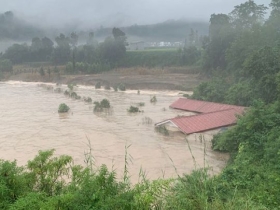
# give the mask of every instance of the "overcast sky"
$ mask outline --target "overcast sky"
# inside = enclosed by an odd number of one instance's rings
[[[122,26],[134,24],[148,24],[162,22],[169,19],[182,19],[203,20],[208,21],[212,13],[228,13],[233,10],[234,6],[245,2],[245,0],[0,0],[1,7],[0,12],[12,11],[26,18],[27,20],[37,24],[51,26],[60,26],[72,24],[77,24],[81,26]],[[268,5],[271,0],[255,0],[256,3]]]

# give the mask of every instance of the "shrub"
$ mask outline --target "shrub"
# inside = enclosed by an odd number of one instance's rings
[[[110,108],[110,103],[107,99],[103,99],[100,103],[101,107],[104,108]]]
[[[136,104],[140,107],[145,106],[145,103],[144,102],[140,102]]]
[[[97,82],[95,85],[95,89],[100,89],[101,87],[101,82]]]
[[[70,94],[68,90],[65,90],[64,93],[64,95],[69,96]]]
[[[62,91],[63,90],[59,87],[57,88],[56,89],[55,87],[54,92],[61,93]]]
[[[126,91],[126,89],[125,84],[121,83],[120,85],[119,83],[118,89],[121,91]]]
[[[157,101],[157,100],[156,96],[153,96],[150,100],[151,103],[156,103]]]
[[[71,92],[72,91],[73,91],[75,86],[77,85],[73,84],[68,84],[67,86]]]
[[[100,102],[96,101],[93,103],[95,104],[94,109],[93,111],[96,112],[102,112],[103,110],[103,109],[100,104]]]
[[[76,99],[78,95],[77,94],[76,92],[72,92],[70,95],[70,97]]]
[[[63,103],[59,105],[58,112],[60,113],[64,113],[68,112],[70,108],[64,103]]]
[[[141,112],[140,111],[138,107],[130,106],[130,107],[127,111],[131,113]]]
[[[43,67],[41,67],[39,72],[41,76],[44,76],[45,75],[45,71],[44,71]]]
[[[105,90],[110,90],[111,89],[109,84],[106,84],[104,87]]]
[[[90,97],[86,97],[85,96],[84,101],[88,103],[92,103],[92,98]]]
[[[96,101],[94,102],[95,106],[94,108],[94,112],[102,112],[104,108],[105,109],[109,109],[110,107],[110,102],[106,99],[104,99],[100,102]]]
[[[169,133],[165,126],[158,126],[154,128],[156,129],[155,130],[160,133],[166,136],[170,135],[169,134]]]
[[[13,70],[13,66],[12,62],[8,59],[0,59],[0,75],[2,71],[3,72],[12,72]]]
[[[113,88],[116,93],[118,90],[118,86],[116,85],[114,85]]]
[[[142,117],[142,124],[148,124],[149,125],[153,123],[153,120],[152,119],[148,117],[144,117],[143,119]]]

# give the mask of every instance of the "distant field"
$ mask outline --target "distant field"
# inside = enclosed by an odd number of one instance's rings
[[[146,52],[161,51],[176,51],[180,48],[171,47],[173,48],[166,48],[168,47],[164,48],[166,47],[160,48],[156,48],[150,47],[152,48],[147,48],[143,50],[129,50],[126,52]]]
[[[119,63],[121,68],[122,67],[133,67],[137,66],[148,67],[153,67],[174,66],[180,66],[181,59],[181,55],[178,52],[176,48],[153,48],[147,50],[127,51],[125,58]]]

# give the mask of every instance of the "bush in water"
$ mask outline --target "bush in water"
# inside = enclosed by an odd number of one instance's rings
[[[95,85],[95,89],[100,89],[101,87],[101,83],[99,82],[98,81]]]
[[[63,103],[59,105],[58,112],[60,113],[64,113],[68,112],[70,108],[64,103]]]
[[[130,107],[127,111],[131,113],[141,112],[140,111],[138,107],[130,106]]]
[[[156,96],[153,96],[150,100],[151,103],[156,103],[157,101],[157,100]]]
[[[120,85],[119,83],[118,89],[121,91],[126,91],[126,89],[125,84],[121,83]]]
[[[104,99],[100,102],[96,101],[94,102],[95,106],[94,108],[94,112],[102,112],[104,108],[105,109],[109,109],[111,107],[110,104],[109,100],[105,99]]]

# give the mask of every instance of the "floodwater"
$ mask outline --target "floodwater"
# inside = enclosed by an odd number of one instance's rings
[[[116,170],[119,178],[123,176],[125,161],[125,156],[127,152],[129,173],[132,182],[137,182],[140,170],[144,171],[147,178],[151,179],[175,177],[184,173],[190,173],[193,169],[205,166],[210,167],[212,172],[216,174],[223,168],[227,159],[227,155],[221,153],[213,152],[210,147],[210,140],[214,131],[201,134],[194,134],[187,137],[188,143],[185,136],[181,134],[166,136],[156,132],[154,128],[154,123],[180,115],[191,114],[182,111],[169,109],[169,105],[179,97],[178,92],[158,91],[141,91],[139,96],[136,91],[116,92],[112,90],[97,90],[93,87],[82,86],[76,87],[74,91],[81,96],[90,97],[95,101],[99,101],[105,98],[110,101],[112,108],[110,113],[93,114],[93,105],[80,100],[75,100],[65,96],[61,93],[57,93],[52,90],[48,90],[38,85],[40,83],[30,83],[10,81],[0,83],[0,159],[11,160],[16,159],[19,165],[24,165],[37,154],[39,150],[56,149],[55,155],[60,155],[64,154],[72,156],[75,164],[85,165],[85,153],[89,152],[89,141],[90,143],[96,167],[105,164],[111,169]],[[130,106],[143,101],[146,105],[140,108],[144,113],[131,114],[126,111]],[[57,110],[60,103],[66,103],[71,109],[68,114],[58,114]],[[157,104],[151,104],[149,100],[155,94],[157,98]],[[67,86],[61,86],[65,91]],[[47,84],[55,87],[55,84]]]

